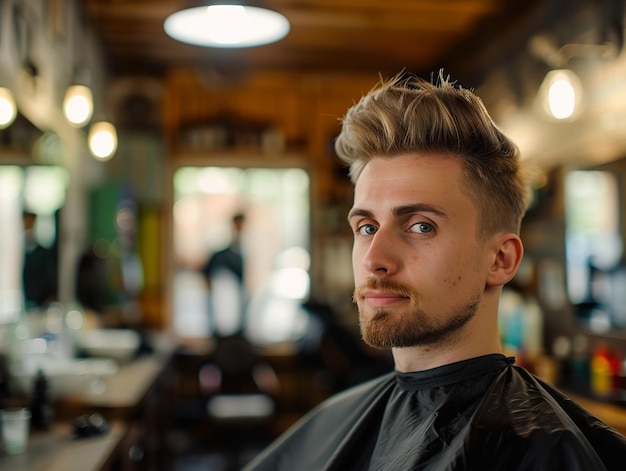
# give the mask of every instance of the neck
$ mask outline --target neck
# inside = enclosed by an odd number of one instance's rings
[[[468,349],[470,348],[446,349],[438,345],[402,348],[396,348],[392,350],[396,371],[403,372],[408,372],[421,371],[430,369],[468,359],[490,354],[499,353],[503,353],[499,340],[488,342],[483,340],[483,344],[480,348]]]

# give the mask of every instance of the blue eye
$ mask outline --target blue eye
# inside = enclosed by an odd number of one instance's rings
[[[424,222],[420,222],[411,226],[410,230],[413,232],[424,234],[430,233],[434,231],[434,228],[432,224]]]
[[[370,224],[365,224],[357,228],[359,234],[364,235],[372,235],[376,233],[377,229],[376,227]]]

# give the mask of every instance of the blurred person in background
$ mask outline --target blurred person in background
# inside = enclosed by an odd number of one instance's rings
[[[213,253],[203,267],[202,272],[207,284],[210,295],[210,325],[215,336],[223,336],[238,335],[242,333],[244,326],[245,293],[244,278],[244,259],[241,247],[241,238],[245,223],[245,214],[237,213],[231,218],[231,239],[228,246]]]
[[[58,270],[57,255],[54,247],[45,247],[38,241],[36,230],[37,214],[24,210],[23,215],[24,238],[23,281],[24,298],[26,307],[41,307],[57,299],[58,283],[57,268]]]

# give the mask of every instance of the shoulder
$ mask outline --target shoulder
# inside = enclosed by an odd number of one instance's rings
[[[519,367],[511,367],[502,372],[488,390],[475,416],[474,429],[481,438],[480,443],[488,448],[493,440],[503,445],[502,437],[506,437],[511,449],[511,454],[524,461],[551,463],[550,469],[567,469],[568,464],[577,463],[586,464],[577,469],[612,469],[616,456],[626,456],[626,439],[569,399],[561,392],[537,378],[526,370]]]
[[[376,413],[381,404],[385,402],[389,390],[395,382],[393,372],[350,388],[331,397],[317,406],[302,418],[252,461],[244,470],[249,471],[269,471],[303,469],[321,469],[321,463],[329,463],[352,429],[362,423],[363,418]],[[311,444],[315,444],[315,452],[312,452]]]
[[[388,373],[381,376],[351,387],[345,390],[335,394],[321,403],[310,412],[305,418],[310,415],[330,414],[334,415],[343,410],[353,410],[355,406],[362,405],[366,402],[371,402],[374,398],[379,397],[381,393],[390,386],[395,384],[395,373]]]

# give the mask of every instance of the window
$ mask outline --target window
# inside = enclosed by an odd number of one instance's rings
[[[245,323],[248,335],[258,342],[286,340],[298,335],[304,322],[298,307],[308,294],[309,238],[309,176],[304,170],[297,168],[278,169],[207,167],[182,167],[174,173],[173,224],[174,282],[173,289],[174,329],[181,337],[209,336],[220,328],[227,331],[234,328],[232,319],[220,319],[218,311],[213,312],[213,303],[217,298],[216,293],[234,292],[224,277],[219,281],[221,288],[210,290],[202,273],[202,268],[211,255],[229,244],[232,236],[232,216],[240,211],[246,215],[241,238],[241,249],[245,262]]]

